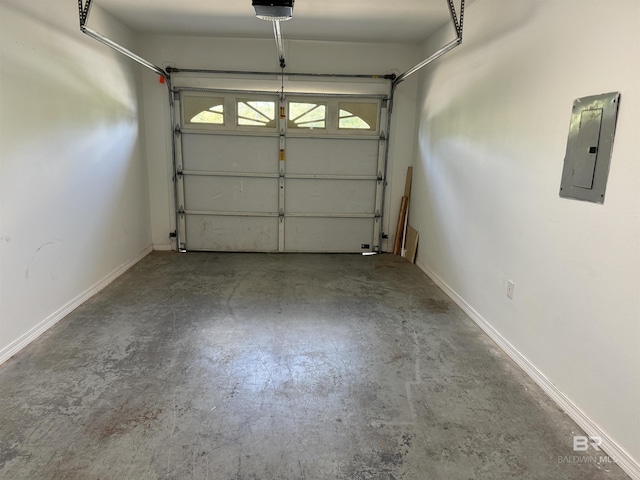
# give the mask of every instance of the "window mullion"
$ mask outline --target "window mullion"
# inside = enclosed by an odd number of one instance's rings
[[[334,98],[328,100],[327,107],[327,123],[326,128],[327,132],[335,133],[338,132],[339,115],[338,106],[338,100]]]

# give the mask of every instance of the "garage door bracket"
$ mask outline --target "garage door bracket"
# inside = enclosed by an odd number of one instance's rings
[[[398,76],[396,78],[392,83],[392,93],[391,98],[393,98],[393,92],[398,85],[411,75],[415,73],[422,68],[431,63],[462,43],[465,0],[460,0],[460,11],[459,18],[454,4],[454,0],[446,0],[451,17],[451,21],[456,37],[456,38],[427,58]]]
[[[85,34],[91,37],[109,47],[130,58],[140,64],[152,70],[167,80],[171,79],[169,75],[166,71],[141,57],[115,42],[94,30],[90,29],[87,25],[92,4],[92,0],[78,0],[78,5],[80,26],[80,30]]]

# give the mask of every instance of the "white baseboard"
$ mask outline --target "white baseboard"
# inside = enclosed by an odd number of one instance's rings
[[[136,255],[133,259],[117,268],[112,272],[63,306],[12,343],[0,350],[0,366],[56,324],[83,303],[106,287],[126,271],[145,257],[153,250],[152,246],[148,246]]]
[[[583,412],[560,390],[522,354],[512,345],[492,326],[445,282],[427,266],[421,262],[416,261],[416,265],[454,301],[513,361],[547,393],[553,401],[561,407],[588,435],[601,437],[602,441],[601,447],[603,451],[616,461],[619,466],[634,480],[640,480],[640,464],[603,431],[590,417]]]

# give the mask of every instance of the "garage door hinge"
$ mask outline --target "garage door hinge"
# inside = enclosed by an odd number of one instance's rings
[[[380,134],[380,140],[382,141],[386,140],[386,136],[384,131],[381,131]]]
[[[279,211],[279,217],[283,217],[285,216],[284,211],[282,208]]]
[[[382,172],[380,171],[378,172],[377,181],[379,183],[381,183],[383,180]]]
[[[179,124],[178,123],[175,127],[174,132],[176,135],[180,135],[181,133],[181,128]]]
[[[376,210],[375,217],[376,219],[381,218],[381,214],[379,210]]]
[[[169,233],[169,238],[176,238],[177,236],[177,230],[175,230]]]
[[[177,213],[179,214],[181,218],[185,215],[185,211],[183,206],[179,206],[181,207],[179,208]]]

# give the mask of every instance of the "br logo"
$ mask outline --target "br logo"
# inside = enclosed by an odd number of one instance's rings
[[[587,451],[590,447],[597,451],[601,451],[600,447],[602,443],[601,437],[597,436],[573,436],[573,451]]]

